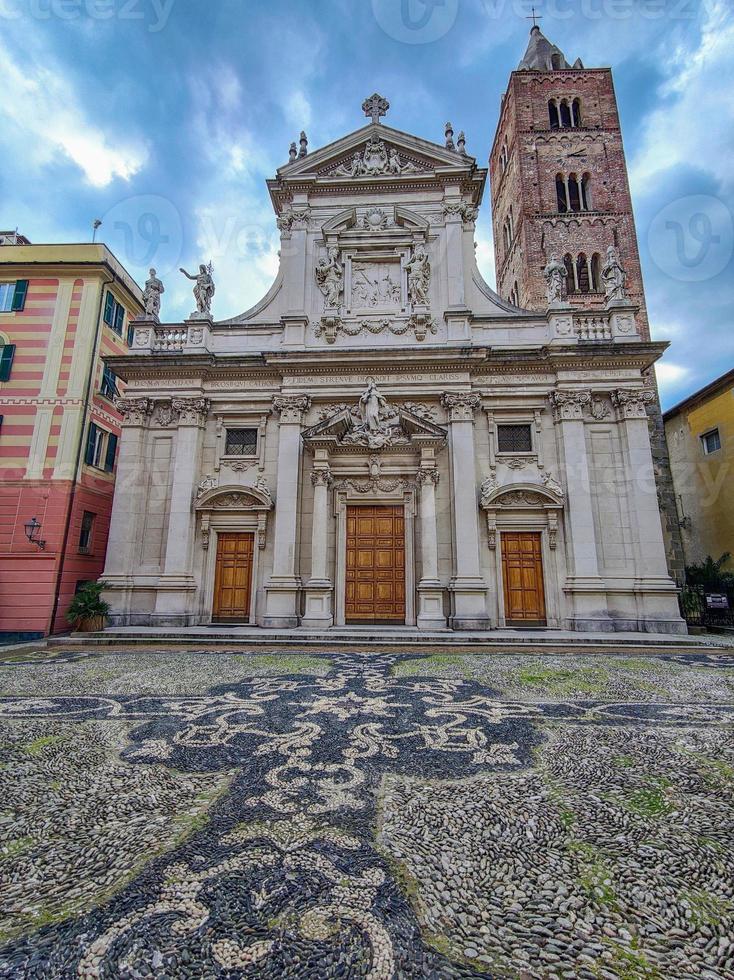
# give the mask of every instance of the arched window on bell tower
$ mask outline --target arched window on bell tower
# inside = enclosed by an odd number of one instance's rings
[[[600,268],[600,257],[599,253],[593,253],[591,261],[591,267],[590,286],[591,290],[596,292],[601,291]]]
[[[563,99],[560,103],[559,109],[560,121],[561,128],[568,128],[572,127],[571,112],[567,99]]]
[[[591,195],[591,190],[590,186],[591,182],[591,177],[589,173],[584,173],[581,179],[580,194],[581,210],[592,210]]]
[[[577,291],[576,283],[575,268],[572,256],[568,253],[566,253],[563,258],[564,266],[566,270],[566,289],[567,293],[572,293]]]
[[[590,292],[590,281],[589,268],[585,253],[581,252],[578,256],[576,262],[576,280],[578,284],[578,291],[582,293],[586,293]]]
[[[548,103],[550,129],[558,129],[560,125],[558,106],[555,99],[550,99]]]
[[[568,178],[568,192],[569,210],[576,212],[582,210],[581,203],[580,187],[577,175],[572,173]]]
[[[574,98],[572,104],[571,110],[572,120],[572,125],[575,127],[579,127],[582,125],[581,120],[580,98]]]
[[[557,210],[560,212],[565,212],[569,209],[564,178],[561,174],[557,174],[555,180],[557,200]]]

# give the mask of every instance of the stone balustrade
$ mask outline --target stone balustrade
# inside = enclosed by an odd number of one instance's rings
[[[612,339],[612,330],[609,316],[602,314],[585,314],[578,316],[574,316],[573,324],[574,326],[574,332],[580,341],[603,341]]]
[[[187,351],[196,352],[209,349],[209,340],[211,323],[207,321],[193,321],[189,323],[164,325],[148,321],[142,321],[134,326],[134,335],[131,350],[136,353],[166,352],[181,353]]]

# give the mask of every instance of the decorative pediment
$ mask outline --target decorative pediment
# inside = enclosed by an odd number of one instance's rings
[[[256,486],[230,485],[216,487],[206,490],[196,502],[196,511],[208,510],[217,511],[260,511],[272,509],[274,505],[269,490],[263,481]]]
[[[324,410],[324,418],[315,425],[303,432],[303,439],[307,446],[322,444],[330,445],[332,449],[357,447],[372,450],[396,447],[406,447],[433,444],[443,445],[447,437],[447,430],[433,421],[429,416],[430,410],[421,406],[389,405],[372,380],[368,379],[367,387],[356,405],[338,404]]]
[[[562,508],[564,504],[564,495],[561,486],[552,476],[544,472],[541,478],[543,483],[514,482],[499,486],[494,473],[482,484],[480,492],[480,506],[485,510],[521,508],[548,509]]]
[[[299,157],[277,170],[277,178],[282,181],[307,178],[321,180],[360,181],[386,177],[407,178],[452,170],[467,172],[476,168],[476,160],[470,156],[378,123],[370,123],[339,140]]]

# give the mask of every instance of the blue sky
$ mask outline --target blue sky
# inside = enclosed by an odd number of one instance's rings
[[[104,220],[98,234],[142,284],[151,263],[165,281],[164,319],[185,317],[191,306],[190,285],[176,270],[211,258],[217,283],[214,311],[218,319],[234,315],[256,302],[272,282],[277,268],[278,237],[264,181],[287,160],[289,143],[305,128],[312,150],[363,125],[361,101],[376,89],[391,101],[388,124],[441,143],[446,119],[467,133],[467,149],[485,166],[496,124],[500,97],[526,46],[530,3],[511,0],[237,0],[0,0],[0,43],[4,93],[0,105],[0,228],[17,228],[35,242],[89,241],[94,217]],[[658,371],[666,407],[734,365],[734,218],[734,19],[725,0],[534,0],[544,33],[573,61],[579,55],[588,67],[612,65],[620,107],[653,335],[673,342]],[[477,232],[481,271],[494,284],[488,188]]]

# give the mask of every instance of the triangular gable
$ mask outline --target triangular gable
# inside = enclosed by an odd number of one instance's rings
[[[378,123],[370,123],[363,127],[278,169],[277,176],[280,180],[349,178],[354,179],[373,176],[408,176],[435,171],[442,173],[453,170],[465,173],[477,168],[475,157],[450,150],[440,145]],[[368,173],[351,175],[349,171],[356,152],[363,158],[367,150],[369,159],[378,160],[378,151],[369,154],[369,144],[382,144],[389,159],[391,151],[396,151],[399,166],[405,169],[372,174]]]

